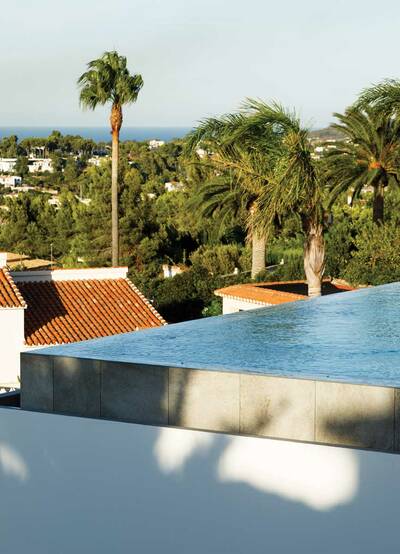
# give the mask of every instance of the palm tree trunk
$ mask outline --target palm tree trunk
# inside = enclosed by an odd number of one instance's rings
[[[251,240],[252,251],[252,255],[251,278],[254,279],[261,271],[265,269],[266,261],[266,238],[265,234],[260,234],[254,227],[254,218],[257,208],[257,203],[253,202],[249,210],[249,220],[250,224],[249,229],[250,232],[249,237]]]
[[[384,217],[384,187],[382,182],[380,182],[374,187],[373,210],[373,222],[378,224],[383,223]]]
[[[306,220],[303,225],[306,232],[306,239],[304,245],[304,266],[308,287],[308,297],[316,297],[321,295],[321,290],[322,278],[325,267],[325,243],[323,235],[323,227],[320,223],[316,223],[310,220]]]
[[[112,134],[112,171],[111,194],[111,212],[112,234],[112,266],[115,267],[119,265],[119,219],[118,196],[118,174],[119,152],[119,134],[122,123],[122,110],[120,106],[113,104],[110,119]]]
[[[266,237],[261,235],[254,231],[252,234],[252,258],[251,277],[254,279],[261,271],[265,269],[266,261]]]

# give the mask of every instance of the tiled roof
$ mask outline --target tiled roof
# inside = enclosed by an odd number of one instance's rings
[[[29,256],[11,252],[7,252],[6,254],[7,258],[7,266],[9,263],[20,262],[24,260],[29,259]]]
[[[31,346],[69,343],[133,331],[144,328],[157,327],[166,323],[163,319],[134,285],[126,278],[114,279],[87,279],[60,281],[18,281],[18,286],[27,304],[25,316],[25,343]]]
[[[294,291],[298,291],[306,287],[305,281],[299,280],[295,281],[266,282],[256,283],[248,283],[229,286],[215,291],[216,296],[227,297],[243,300],[257,304],[266,305],[275,305],[299,300],[303,300],[307,298],[307,294],[300,294]],[[336,292],[354,290],[351,286],[344,282],[328,279],[323,281],[322,293],[325,294]],[[292,289],[292,291],[284,290],[277,290],[277,288],[285,289]]]
[[[268,305],[275,305],[305,299],[305,295],[296,294],[288,292],[278,291],[272,289],[266,288],[268,284],[272,285],[273,283],[250,283],[248,284],[241,284],[229,286],[215,291],[215,295],[222,297],[228,297],[241,299],[256,303]]]
[[[7,261],[7,265],[11,271],[17,269],[21,267],[26,270],[35,270],[51,268],[54,264],[51,261],[43,259],[27,259],[22,261],[18,260],[12,261]]]
[[[0,308],[25,308],[26,306],[25,302],[13,280],[6,268],[0,268]]]

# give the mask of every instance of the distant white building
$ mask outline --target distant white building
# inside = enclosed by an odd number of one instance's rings
[[[83,198],[77,195],[75,195],[75,197],[80,203],[85,205],[88,206],[91,204],[92,200],[89,198]]]
[[[202,148],[198,148],[197,150],[196,148],[196,154],[202,159],[206,157],[207,155],[207,151]]]
[[[7,187],[14,187],[21,186],[22,184],[22,179],[20,176],[8,175],[0,175],[0,184],[1,184]]]
[[[31,151],[30,152],[30,158],[34,159],[38,159],[45,158],[46,152],[46,148],[43,144],[43,146],[38,146],[32,147]]]
[[[176,275],[184,272],[183,268],[177,265],[175,265],[163,264],[162,266],[164,278],[170,278],[175,276]]]
[[[166,191],[168,192],[172,192],[176,191],[181,190],[184,188],[184,183],[178,182],[166,182],[164,185]]]
[[[88,159],[88,165],[90,165],[98,167],[102,165],[105,162],[109,161],[110,157],[108,156],[101,156],[95,155]]]
[[[149,141],[149,149],[151,150],[156,149],[164,145],[165,143],[165,141],[153,139]]]
[[[30,173],[37,173],[48,172],[52,173],[54,170],[52,160],[49,158],[34,158],[30,157],[28,160],[28,168]]]
[[[0,158],[0,172],[3,173],[8,173],[13,172],[15,166],[17,161],[17,158]]]
[[[47,202],[48,204],[53,206],[57,208],[61,205],[61,202],[59,198],[55,196],[53,196],[53,197],[47,200]]]

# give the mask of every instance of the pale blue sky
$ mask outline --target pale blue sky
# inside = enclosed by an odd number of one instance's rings
[[[400,76],[400,3],[394,0],[205,0],[36,0],[0,0],[2,19],[0,70],[0,126],[29,125],[104,125],[105,111],[83,112],[79,109],[76,79],[84,71],[86,62],[107,50],[115,49],[127,56],[130,70],[142,73],[145,84],[136,105],[125,110],[125,124],[134,126],[191,125],[203,117],[234,110],[246,96],[280,100],[284,104],[298,109],[307,123],[317,127],[330,123],[332,111],[342,111],[363,87],[386,77]]]

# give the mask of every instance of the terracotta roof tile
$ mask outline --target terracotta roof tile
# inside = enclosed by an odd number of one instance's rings
[[[25,316],[25,341],[27,345],[62,344],[123,333],[145,328],[157,327],[166,323],[149,302],[127,278],[116,278],[114,279],[99,279],[56,281],[20,281],[18,286],[28,306]]]
[[[261,285],[267,285],[265,284],[254,284],[241,284],[229,286],[215,291],[216,296],[226,296],[248,300],[257,303],[269,305],[275,305],[300,300],[304,300],[305,296],[298,294],[274,290],[267,288],[261,288]]]
[[[292,281],[282,281],[238,284],[219,289],[214,291],[215,295],[222,297],[229,297],[244,300],[258,304],[267,305],[274,305],[306,299],[307,295],[281,290],[277,290],[272,287],[281,287],[287,285],[293,289],[296,289],[296,285],[304,285],[306,281],[300,280],[294,280]],[[346,291],[353,290],[353,287],[344,282],[324,280],[323,284],[331,284],[334,289]]]
[[[25,302],[18,289],[11,276],[6,268],[0,268],[0,308],[25,308],[26,306]]]

